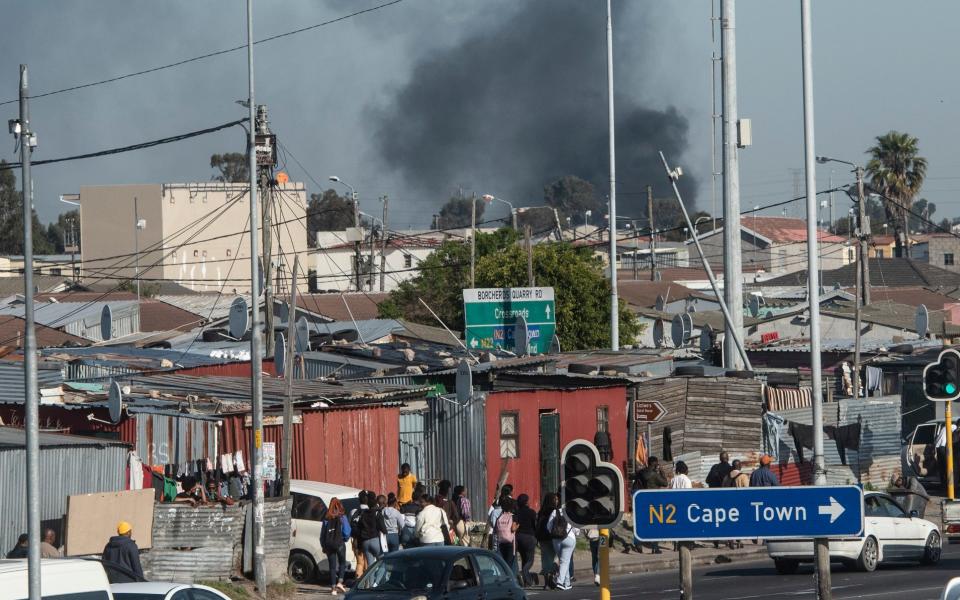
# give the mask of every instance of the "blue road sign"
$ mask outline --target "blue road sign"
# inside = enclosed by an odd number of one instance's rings
[[[634,520],[634,534],[637,539],[644,541],[721,540],[752,538],[776,539],[780,538],[859,537],[863,531],[863,491],[855,486],[811,486],[807,487],[784,487],[660,490],[639,490],[633,496]]]

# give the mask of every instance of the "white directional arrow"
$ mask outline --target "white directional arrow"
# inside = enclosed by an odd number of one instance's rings
[[[548,304],[545,308],[546,316],[547,319],[550,319],[551,310],[549,305]]]
[[[829,498],[830,504],[828,505],[823,505],[819,506],[819,515],[829,515],[831,524],[835,522],[845,511],[845,508],[832,497]]]
[[[476,337],[472,338],[470,342],[470,346],[473,348],[475,348],[478,346],[478,342],[476,338],[474,338]]]

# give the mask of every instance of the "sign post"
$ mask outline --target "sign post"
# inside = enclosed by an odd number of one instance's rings
[[[523,352],[523,344],[516,344],[515,331],[524,329],[517,326],[518,317],[526,321],[527,341],[526,349],[532,354],[547,353],[556,331],[554,292],[553,287],[528,287],[524,288],[475,288],[463,290],[465,330],[465,342],[470,349],[502,349]]]

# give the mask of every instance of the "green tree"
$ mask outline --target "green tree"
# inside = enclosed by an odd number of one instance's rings
[[[911,232],[918,232],[929,233],[934,226],[933,216],[937,208],[935,203],[929,202],[925,198],[921,198],[914,201],[908,221],[909,223],[909,228]]]
[[[212,175],[211,180],[228,183],[232,182],[236,183],[249,182],[249,167],[247,155],[243,153],[231,152],[232,153],[214,154],[210,157],[210,168],[217,169],[218,174]]]
[[[79,210],[75,209],[58,215],[57,221],[49,223],[46,230],[46,237],[52,247],[54,252],[59,253],[65,252],[66,245],[73,235],[76,237],[76,245],[79,245]]]
[[[589,349],[609,346],[609,328],[603,325],[610,319],[610,286],[604,275],[601,261],[587,249],[573,247],[567,243],[542,243],[535,246],[533,258],[534,274],[537,285],[555,287],[557,330],[563,349]],[[421,263],[421,272],[417,277],[400,285],[380,307],[381,316],[388,318],[403,318],[436,326],[436,321],[418,300],[422,297],[451,329],[463,330],[463,309],[462,290],[469,285],[469,247],[460,242],[449,241]],[[516,242],[517,234],[511,230],[502,229],[493,234],[477,234],[477,287],[520,287],[527,285],[526,254]],[[640,326],[634,314],[621,301],[620,308],[620,340],[622,344],[632,344],[640,331]]]
[[[478,199],[455,196],[450,198],[441,208],[439,212],[440,217],[439,228],[445,229],[466,228],[471,227],[471,202],[476,200],[476,218],[477,222],[481,222],[481,218],[486,207],[484,202]]]
[[[909,256],[909,227],[908,216],[914,200],[922,186],[926,175],[927,163],[926,159],[919,156],[919,139],[903,132],[891,131],[876,138],[876,144],[867,150],[871,157],[866,167],[866,172],[870,179],[870,185],[884,197],[887,220],[895,224],[896,234],[896,256]]]
[[[593,212],[591,221],[595,224],[602,223],[604,215],[607,211],[607,203],[597,195],[593,185],[589,182],[572,175],[568,175],[558,179],[544,187],[544,200],[547,205],[557,209],[562,221],[569,217],[574,226],[582,224],[586,210]]]
[[[347,228],[354,226],[354,209],[352,201],[346,197],[338,195],[333,189],[329,189],[320,194],[312,193],[308,203],[307,212],[308,245],[314,247],[316,240],[316,232],[321,231],[342,231]]]
[[[0,254],[12,254],[19,255],[23,253],[23,209],[20,192],[17,188],[17,180],[13,170],[4,168],[7,162],[0,160]],[[47,230],[40,222],[34,209],[32,216],[33,251],[37,254],[51,254],[54,249],[47,236]]]

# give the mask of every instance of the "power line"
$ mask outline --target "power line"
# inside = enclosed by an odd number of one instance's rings
[[[76,85],[30,96],[31,99],[37,99],[77,90],[89,88],[161,71],[206,59],[230,53],[247,48],[247,44],[220,50],[167,64],[122,75],[83,84]],[[382,4],[309,26],[268,37],[254,42],[254,46],[329,25],[397,4],[404,0],[393,0]],[[0,106],[18,102],[18,98],[0,102]]]

